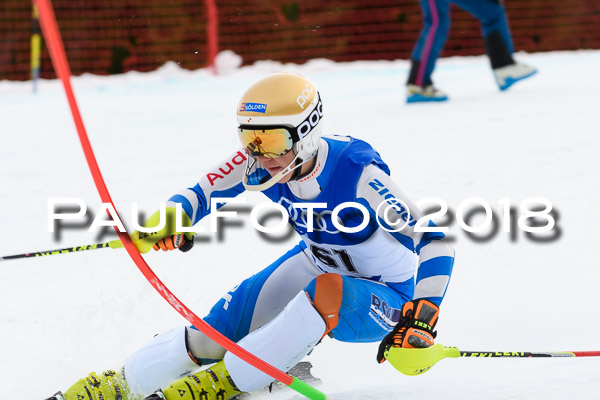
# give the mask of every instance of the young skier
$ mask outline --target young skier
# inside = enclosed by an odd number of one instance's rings
[[[288,212],[290,223],[301,237],[301,242],[273,263],[239,284],[216,303],[204,320],[240,346],[283,371],[288,371],[314,348],[325,335],[347,342],[380,342],[378,361],[385,362],[384,351],[389,347],[427,347],[433,344],[440,305],[445,294],[453,267],[454,251],[443,239],[444,234],[427,230],[433,225],[427,221],[421,226],[421,213],[391,179],[389,169],[378,153],[366,142],[347,136],[321,137],[323,109],[319,93],[313,84],[299,74],[279,73],[264,78],[248,88],[237,107],[238,133],[242,146],[203,176],[197,184],[171,197],[167,205],[167,217],[180,217],[187,228],[214,211],[211,199],[235,197],[246,190],[260,191]],[[229,399],[242,392],[251,392],[269,384],[273,379],[226,351],[192,326],[176,328],[159,335],[128,357],[121,370],[89,375],[76,383],[63,394],[59,392],[50,399],[80,400],[163,399],[172,400]],[[188,249],[193,245],[193,235],[176,231],[169,223],[155,234],[143,235],[136,232],[131,236],[140,251]],[[147,227],[157,226],[161,215],[158,211],[145,223]]]

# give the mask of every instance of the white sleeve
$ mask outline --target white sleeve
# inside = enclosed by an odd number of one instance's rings
[[[412,201],[407,197],[384,171],[372,164],[365,167],[358,181],[357,188],[357,198],[366,200],[369,205],[376,213],[381,224],[391,230],[396,230],[398,234],[406,237],[406,240],[401,241],[404,245],[410,239],[413,243],[411,250],[415,250],[415,246],[420,242],[423,233],[414,230],[417,221],[422,217],[422,213]],[[404,228],[398,229],[403,226]]]
[[[439,305],[444,297],[451,276],[454,260],[454,249],[447,243],[443,241],[444,233],[416,232],[417,221],[424,216],[418,208],[398,187],[386,173],[376,166],[371,164],[365,167],[357,184],[357,199],[364,199],[374,212],[381,226],[385,228],[400,244],[419,254],[419,265],[417,274],[414,299],[426,298]],[[399,231],[393,231],[394,226]]]
[[[183,209],[190,218],[193,224],[197,222],[206,215],[210,213],[211,197],[234,197],[246,190],[242,183],[242,179],[245,169],[247,157],[243,150],[238,150],[211,169],[203,176],[195,186],[185,189],[171,197],[166,206],[172,206],[176,203],[182,204]]]

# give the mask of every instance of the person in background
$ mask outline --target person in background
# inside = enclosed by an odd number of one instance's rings
[[[415,102],[444,101],[448,100],[448,95],[434,86],[431,77],[437,60],[446,40],[450,24],[450,3],[453,3],[472,14],[481,21],[486,54],[488,55],[496,82],[502,91],[506,90],[516,82],[534,75],[538,70],[528,65],[516,62],[513,58],[513,45],[505,10],[500,0],[420,0],[424,19],[424,25],[412,54],[411,67],[407,84],[407,103]]]

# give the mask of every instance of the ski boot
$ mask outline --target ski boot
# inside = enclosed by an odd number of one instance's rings
[[[135,400],[141,397],[132,397],[128,392],[128,388],[121,374],[111,370],[106,370],[99,376],[94,372],[90,373],[86,378],[81,379],[73,385],[64,393],[58,392],[46,400]]]
[[[159,390],[144,399],[146,400],[230,400],[241,392],[235,385],[228,372],[225,367],[224,362],[221,361],[210,368],[184,377],[173,382],[168,388]]]
[[[536,69],[528,65],[519,63],[514,63],[503,67],[497,68],[493,70],[496,81],[501,91],[503,91],[507,89],[515,83],[519,81],[527,78],[532,76],[537,73]]]
[[[431,85],[423,86],[412,84],[407,84],[407,103],[424,102],[433,102],[431,101],[439,102],[448,100],[447,94]]]

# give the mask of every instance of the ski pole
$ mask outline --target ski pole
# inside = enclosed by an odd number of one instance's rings
[[[52,255],[70,253],[91,250],[104,248],[109,247],[114,247],[110,244],[113,242],[105,242],[107,243],[102,243],[85,245],[53,250],[35,252],[31,253],[26,253],[14,255],[0,257],[0,261],[4,261],[14,259],[37,257]]]
[[[109,242],[85,245],[66,248],[60,249],[43,251],[13,255],[0,257],[0,261],[5,261],[7,260],[24,258],[45,256],[52,255],[70,253],[104,248],[109,247],[115,249],[124,247],[119,239],[116,239]],[[187,251],[186,249],[181,251]]]
[[[419,375],[429,370],[439,361],[445,358],[473,357],[482,358],[541,358],[558,357],[562,358],[569,357],[600,357],[600,351],[570,351],[548,352],[508,352],[486,351],[461,351],[455,347],[447,347],[438,343],[428,348],[419,349],[399,348],[392,347],[384,353],[386,358],[399,371],[407,375]]]

